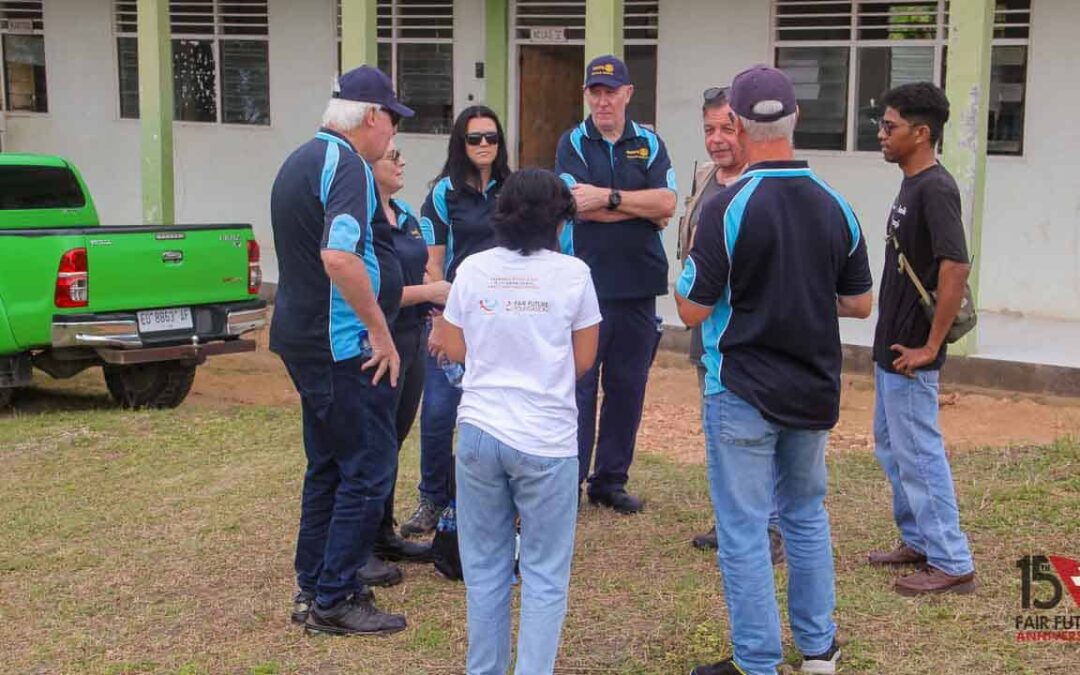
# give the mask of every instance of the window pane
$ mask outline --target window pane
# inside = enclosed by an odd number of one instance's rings
[[[783,47],[776,50],[776,65],[790,76],[795,86],[800,112],[800,119],[795,132],[795,144],[798,149],[846,150],[846,127],[849,47]]]
[[[385,42],[380,42],[377,46],[377,63],[380,70],[389,76],[393,76],[392,69],[392,44]]]
[[[864,2],[859,5],[859,28],[858,35],[859,39],[890,40],[935,39],[938,32],[938,0],[924,0],[920,2],[904,1],[894,1]]]
[[[884,92],[894,87],[907,83],[933,81],[934,51],[932,47],[868,47],[858,49],[857,110],[858,114],[856,132],[857,150],[874,151],[879,149],[876,120],[882,112],[878,107],[878,101]]]
[[[117,41],[120,111],[121,118],[137,119],[139,115],[138,66],[137,39],[133,37],[119,37]]]
[[[991,79],[989,99],[989,130],[988,153],[995,154],[1020,155],[1023,151],[1024,111],[1025,103],[1027,46],[996,46],[992,48],[991,69]]]
[[[417,113],[414,117],[403,119],[400,126],[401,132],[449,134],[453,119],[453,96],[452,45],[448,43],[432,44],[419,44],[399,43],[397,47],[397,86],[400,99]]]
[[[175,119],[179,121],[217,122],[216,82],[214,58],[212,42],[208,40],[173,40],[174,110]]]
[[[85,205],[85,198],[74,175],[69,169],[57,167],[17,166],[0,166],[0,210],[12,210],[54,208],[77,208]]]
[[[233,40],[220,42],[221,62],[221,87],[223,122],[243,124],[270,125],[268,66],[268,43],[264,41]]]
[[[31,35],[4,34],[3,39],[3,48],[4,68],[6,75],[5,100],[7,110],[42,112],[48,112],[44,44],[43,35]]]
[[[624,51],[627,67],[634,85],[634,94],[628,106],[628,114],[631,120],[655,126],[656,109],[657,46],[653,45],[626,45]]]

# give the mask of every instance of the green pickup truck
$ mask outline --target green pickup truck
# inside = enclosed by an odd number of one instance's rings
[[[258,297],[261,281],[259,249],[250,226],[233,224],[100,226],[93,201],[80,174],[70,162],[55,156],[0,153],[0,408],[8,407],[17,388],[30,384],[34,367],[56,378],[68,378],[90,367],[102,366],[109,393],[122,407],[177,407],[190,391],[196,367],[211,355],[255,350],[254,340],[241,337],[266,325],[266,303]]]

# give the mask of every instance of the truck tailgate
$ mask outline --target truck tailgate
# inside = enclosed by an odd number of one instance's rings
[[[90,306],[93,312],[139,309],[150,309],[242,300],[251,297],[248,292],[248,239],[254,239],[249,225],[178,225],[170,226],[105,227],[86,235]]]

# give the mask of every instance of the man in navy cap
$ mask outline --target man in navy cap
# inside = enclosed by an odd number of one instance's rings
[[[627,117],[626,110],[634,89],[624,62],[610,54],[592,60],[586,70],[584,93],[590,116],[562,135],[557,147],[557,172],[571,188],[577,205],[577,219],[563,230],[563,251],[579,256],[590,266],[603,318],[596,364],[577,384],[579,459],[579,481],[589,479],[589,501],[629,514],[640,511],[643,503],[625,490],[634,451],[649,370],[657,343],[656,296],[668,293],[668,264],[659,233],[676,210],[676,183],[666,147],[656,134]],[[598,383],[602,383],[604,395],[597,432],[596,414]],[[589,477],[594,445],[596,452],[595,468]]]
[[[696,667],[694,675],[774,675],[783,658],[780,624],[766,531],[775,493],[789,571],[788,602],[792,635],[803,656],[802,673],[834,673],[839,655],[833,618],[835,599],[830,527],[824,504],[827,482],[824,452],[829,432],[839,415],[841,356],[838,322],[840,316],[865,318],[870,314],[872,283],[862,231],[848,203],[810,170],[806,162],[794,161],[792,140],[798,114],[792,81],[779,70],[759,65],[737,75],[731,87],[730,104],[738,138],[749,165],[742,177],[703,206],[698,227],[675,293],[681,319],[689,326],[702,325],[706,372],[703,409],[710,487],[717,525],[719,556],[734,648],[734,659]]]
[[[370,164],[383,156],[400,118],[414,113],[396,99],[390,79],[377,69],[365,65],[342,75],[324,113],[320,130],[285,160],[274,183],[271,198],[271,219],[279,267],[279,281],[269,347],[282,358],[301,398],[305,452],[307,459],[295,561],[298,587],[292,618],[310,631],[335,634],[388,633],[405,629],[405,617],[378,611],[357,573],[369,557],[396,466],[394,395],[400,361],[388,328],[397,312],[402,292],[401,270],[393,247],[391,226],[382,212]]]

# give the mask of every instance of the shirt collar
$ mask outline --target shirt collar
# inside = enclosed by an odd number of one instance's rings
[[[346,137],[340,133],[327,127],[320,127],[315,137],[328,142],[333,142],[343,146],[355,153],[357,152],[354,147]]]
[[[594,123],[591,114],[583,121],[582,125],[585,135],[592,140],[605,140],[603,135]],[[624,131],[616,143],[620,143],[629,139],[636,138],[640,135],[638,124],[628,117],[625,122]]]
[[[748,166],[744,171],[744,175],[752,171],[763,170],[790,169],[808,169],[809,165],[807,161],[803,160],[773,160],[769,161],[761,161]]]

